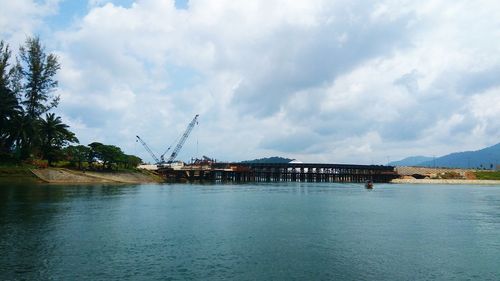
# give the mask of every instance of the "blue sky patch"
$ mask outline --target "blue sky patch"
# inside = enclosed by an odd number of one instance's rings
[[[198,72],[192,68],[174,65],[168,65],[167,69],[169,76],[169,89],[172,91],[180,91],[191,87],[195,85],[200,82],[202,78],[199,72]]]
[[[178,9],[188,9],[188,6],[189,0],[175,0],[175,7]]]

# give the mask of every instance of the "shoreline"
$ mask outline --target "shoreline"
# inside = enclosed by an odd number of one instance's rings
[[[451,184],[475,185],[500,185],[500,180],[477,180],[457,179],[394,179],[389,183],[396,184],[444,184],[442,185]]]
[[[162,182],[161,178],[158,177],[151,173],[147,173],[138,171],[121,171],[117,172],[93,171],[85,171],[73,170],[62,168],[50,168],[46,169],[31,169],[31,172],[39,179],[46,183],[69,184],[92,183],[138,184],[143,183],[155,183]]]
[[[0,177],[0,182],[8,183],[12,182],[16,183],[53,184],[98,184],[102,183],[111,184],[130,184],[153,183],[160,183],[164,181],[158,176],[150,172],[144,171],[113,171],[109,172],[103,171],[84,171],[61,168],[46,168],[42,169],[20,168],[16,168],[9,171],[9,169],[4,169],[3,173]]]
[[[87,171],[75,170],[64,168],[48,168],[42,169],[20,168],[14,168],[12,169],[3,169],[0,174],[0,182],[32,183],[65,184],[99,184],[103,183],[110,184],[131,184],[154,183],[161,183],[165,181],[162,178],[151,172],[143,170],[131,171]],[[390,181],[391,184],[440,184],[444,185],[448,184],[469,185],[495,185],[500,186],[500,180],[445,179],[406,179],[398,178]]]

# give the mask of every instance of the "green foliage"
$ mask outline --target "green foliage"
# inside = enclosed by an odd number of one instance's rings
[[[15,126],[13,121],[21,115],[22,109],[14,92],[10,88],[10,84],[11,74],[8,70],[11,53],[8,46],[2,41],[0,41],[0,115],[0,154],[7,154],[11,149],[16,139],[17,131],[17,127]]]
[[[57,107],[59,96],[52,95],[58,83],[55,77],[60,67],[55,54],[47,54],[38,37],[28,38],[24,45],[20,47],[15,67],[9,68],[9,63],[11,52],[8,45],[0,40],[0,101],[0,155],[2,159],[22,161],[22,160],[42,158],[48,160],[49,165],[62,156],[62,148],[70,143],[78,141],[74,134],[69,131],[69,126],[63,123],[60,117],[56,117],[53,113],[47,113],[51,109]],[[46,112],[45,119],[41,116]]]
[[[31,156],[38,156],[47,157],[48,154],[51,161],[55,156],[56,151],[48,151],[43,147],[42,132],[39,124],[43,124],[42,119],[42,115],[58,105],[59,97],[52,94],[56,88],[58,83],[55,79],[57,72],[60,68],[57,58],[54,54],[47,54],[38,37],[28,37],[24,46],[19,47],[19,57],[16,58],[16,64],[12,71],[12,79],[11,83],[13,91],[18,93],[24,98],[19,102],[23,105],[24,111],[24,123],[26,123],[23,141],[19,143],[20,157],[24,159]]]
[[[15,116],[11,121],[10,126],[12,126],[14,131],[13,132],[14,144],[12,148],[14,151],[14,155],[17,159],[24,160],[28,158],[34,154],[35,149],[29,147],[28,142],[30,136],[34,135],[35,128],[32,123],[25,114],[21,113],[21,114]]]
[[[31,119],[35,119],[40,118],[42,114],[57,106],[59,101],[59,97],[51,95],[59,83],[54,79],[60,67],[57,57],[53,54],[46,54],[45,49],[42,45],[38,37],[27,38],[25,45],[20,47],[19,52],[19,57],[15,69],[18,76],[16,80],[16,84],[23,94],[25,98],[22,102],[25,107],[27,115]]]
[[[142,161],[140,157],[125,154],[119,147],[112,145],[106,145],[98,142],[94,142],[86,146],[81,145],[75,146],[69,146],[65,149],[66,159],[75,166],[81,169],[84,162],[88,162],[87,167],[91,169],[98,169],[109,170],[122,168],[125,169],[135,169]]]
[[[477,179],[482,180],[500,180],[500,171],[476,171],[475,174]]]
[[[20,183],[32,182],[34,183],[39,181],[33,174],[30,169],[36,168],[35,166],[26,164],[16,164],[0,162],[0,183]]]
[[[58,84],[55,78],[61,67],[55,54],[47,54],[38,37],[28,38],[24,45],[20,47],[15,66],[10,68],[9,61],[11,57],[11,52],[8,45],[0,40],[0,159],[1,163],[28,162],[40,166],[52,165],[57,161],[64,160],[60,164],[69,164],[80,169],[87,163],[88,168],[116,169],[121,168],[129,169],[134,168],[141,163],[141,159],[132,155],[126,155],[119,147],[95,142],[87,146],[79,145],[73,146],[72,143],[79,143],[75,134],[69,130],[69,126],[63,123],[62,119],[49,111],[58,105],[59,97],[53,94]]]
[[[288,163],[294,160],[292,159],[280,157],[275,156],[275,157],[262,158],[258,159],[242,161],[241,163],[262,163],[266,164],[271,163]]]
[[[1,99],[0,108],[0,150],[3,152],[8,152],[14,143],[17,129],[13,124],[13,120],[19,117],[21,113],[21,108],[15,95],[7,88],[0,88],[0,101]]]
[[[64,149],[64,154],[66,155],[66,159],[69,160],[70,164],[77,167],[80,169],[84,168],[83,167],[83,163],[87,161],[89,159],[91,152],[91,148],[83,145],[72,146],[70,145]]]
[[[132,155],[125,155],[125,159],[124,159],[123,163],[125,167],[126,168],[130,169],[131,168],[135,168],[142,163],[142,159],[136,156]]]
[[[0,177],[4,177],[21,176],[32,176],[32,174],[30,170],[29,169],[33,167],[29,166],[23,166],[25,165],[17,166],[8,166],[2,165],[4,166],[0,166]]]
[[[74,142],[78,143],[78,139],[76,138],[75,134],[68,130],[69,126],[63,123],[62,122],[60,117],[56,117],[54,113],[47,113],[45,119],[40,120],[40,126],[41,148],[44,158],[48,160],[49,165],[55,160],[61,156],[62,156],[61,149],[66,145]]]
[[[8,70],[9,62],[9,60],[11,56],[11,52],[9,47],[3,40],[1,41],[0,42],[0,87],[4,88],[8,88],[8,84],[10,83],[10,74]]]
[[[121,160],[121,159],[124,154],[119,147],[112,145],[102,145],[95,148],[99,157],[103,162],[103,167],[108,169],[112,169],[112,164],[117,164],[122,161]]]

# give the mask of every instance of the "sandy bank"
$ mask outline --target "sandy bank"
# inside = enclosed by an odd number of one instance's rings
[[[53,183],[146,183],[159,182],[162,180],[152,174],[131,171],[129,172],[93,172],[85,171],[87,172],[64,169],[49,168],[47,169],[35,169],[31,170],[33,174],[44,182]]]
[[[476,180],[454,179],[394,179],[390,182],[392,183],[403,184],[460,184],[481,185],[500,185],[500,180]]]

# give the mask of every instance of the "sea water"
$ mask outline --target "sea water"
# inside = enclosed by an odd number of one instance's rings
[[[266,184],[222,185],[159,184],[131,185],[0,185],[0,280],[330,280],[500,280],[500,186],[434,185],[401,185],[379,184],[372,190],[365,190],[361,184],[272,183]]]

